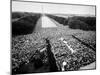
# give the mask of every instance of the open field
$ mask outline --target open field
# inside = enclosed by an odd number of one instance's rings
[[[56,17],[55,16],[51,17],[53,15],[51,15],[45,19],[49,19],[57,26],[55,27],[48,27],[44,28],[40,27],[39,29],[36,27],[41,26],[41,17],[43,17],[41,14],[35,14],[33,17],[32,15],[28,13],[28,16],[23,17],[25,18],[18,17],[18,19],[17,20],[12,22],[12,36],[13,34],[12,39],[11,45],[12,44],[11,54],[12,58],[11,57],[12,65],[12,72],[13,74],[30,73],[34,73],[49,72],[62,71],[63,62],[66,62],[66,66],[65,64],[64,69],[66,71],[80,70],[82,66],[83,70],[84,68],[83,67],[95,62],[96,62],[96,33],[95,29],[91,30],[92,29],[86,30],[78,28],[70,28],[69,24],[69,20],[64,18]],[[61,40],[59,39],[63,38],[67,43],[67,45]],[[74,52],[72,52],[68,46],[72,48]],[[14,35],[15,33],[16,32],[17,36]],[[22,14],[20,15],[24,15],[26,14]],[[44,20],[44,22],[46,21],[48,20]],[[26,33],[22,33],[25,32],[26,30]],[[50,23],[49,21],[48,25]],[[16,28],[16,31],[13,31],[15,30]],[[46,17],[45,15],[43,16]],[[51,67],[54,66],[56,67]],[[95,70],[95,65],[94,68]],[[91,69],[93,68],[88,68]],[[51,24],[53,24],[52,22]],[[82,24],[84,24],[83,22]],[[34,26],[35,24],[35,28]],[[24,26],[24,30],[23,28]],[[14,18],[15,20],[15,17]],[[73,24],[74,26],[74,23]],[[20,28],[17,28],[18,27]],[[30,29],[31,28],[33,29]],[[23,31],[20,31],[21,30]],[[34,31],[35,30],[37,31]]]

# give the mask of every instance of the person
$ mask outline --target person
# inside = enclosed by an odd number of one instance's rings
[[[65,71],[65,66],[68,64],[64,61],[62,64],[62,71]]]

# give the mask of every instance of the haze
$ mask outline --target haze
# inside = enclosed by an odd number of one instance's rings
[[[69,5],[65,4],[67,5],[59,4],[53,4],[43,3],[29,2],[12,1],[12,11],[17,12],[15,11],[29,12],[45,13],[52,13],[57,14],[55,13],[60,14],[81,14],[84,15],[82,14],[86,15],[84,14],[88,15],[86,14],[90,15],[94,15],[95,17],[95,6],[91,6],[79,5]]]

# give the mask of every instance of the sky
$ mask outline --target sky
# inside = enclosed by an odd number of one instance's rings
[[[91,6],[79,5],[73,5],[65,4],[67,5],[63,4],[58,4],[44,3],[29,2],[12,1],[12,11],[16,11],[29,12],[45,13],[52,13],[56,14],[54,13],[61,14],[82,14],[86,15],[84,14],[88,15],[86,14],[91,15],[95,15],[95,6]]]

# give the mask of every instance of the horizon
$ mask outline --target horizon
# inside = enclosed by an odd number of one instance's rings
[[[39,3],[33,2],[22,2],[18,1],[20,2],[16,1],[12,1],[12,12],[24,12],[39,13],[54,14],[58,15],[57,14],[61,15],[59,14],[64,15],[70,14],[75,15],[90,15],[95,16],[96,15],[95,10],[95,6],[91,6],[79,5],[75,5],[69,4],[71,5],[67,4],[65,5],[59,4],[55,4],[43,3],[37,2]]]

